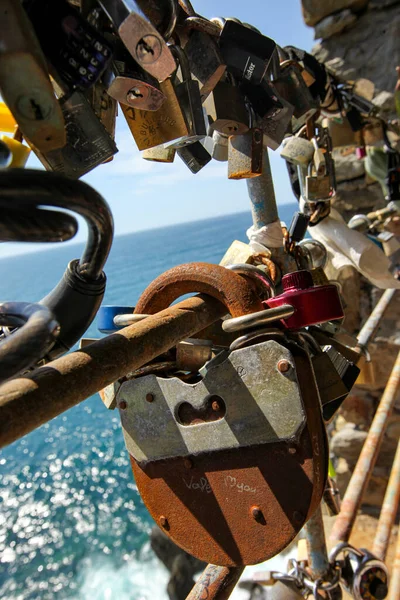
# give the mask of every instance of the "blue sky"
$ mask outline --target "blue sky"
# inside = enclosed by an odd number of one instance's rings
[[[245,181],[231,181],[227,179],[227,163],[212,161],[198,175],[192,175],[177,155],[174,164],[161,164],[149,162],[142,159],[122,116],[117,119],[116,141],[119,151],[112,162],[98,167],[83,179],[98,190],[111,206],[115,222],[115,235],[247,210],[249,207]],[[216,16],[233,16],[256,26],[263,33],[276,40],[279,45],[294,45],[309,51],[313,44],[313,30],[304,25],[301,15],[300,0],[281,0],[277,2],[263,0],[229,1],[193,0],[194,7],[202,15],[209,18]],[[277,152],[270,151],[270,156],[278,204],[292,202],[293,198],[284,162]],[[3,243],[0,247],[0,257],[37,250],[43,245]],[[86,235],[85,225],[80,222],[79,232],[71,243],[84,240]],[[28,166],[33,168],[42,167],[34,155],[29,161]]]

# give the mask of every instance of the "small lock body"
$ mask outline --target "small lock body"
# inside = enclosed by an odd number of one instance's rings
[[[77,179],[90,171],[100,164],[111,159],[118,150],[114,141],[94,112],[86,98],[81,92],[77,92],[66,98],[62,98],[60,102],[64,116],[67,139],[67,143],[61,150],[55,150],[45,153],[35,152],[46,169],[62,173],[69,177]]]
[[[213,90],[224,74],[226,70],[226,65],[224,62],[217,44],[212,37],[203,32],[197,31],[193,31],[184,49],[188,59],[190,68],[193,78],[199,82],[202,103]]]
[[[285,139],[284,143],[280,152],[280,156],[295,166],[300,166],[304,169],[307,169],[309,164],[313,159],[315,148],[311,141],[298,137],[292,136]]]
[[[264,137],[264,144],[273,150],[278,149],[286,134],[290,131],[291,125],[291,121],[294,109],[292,105],[282,98],[279,99],[283,107],[279,112],[259,122],[259,124],[263,131]]]
[[[282,69],[278,79],[274,80],[273,84],[281,97],[282,97],[294,107],[292,123],[293,131],[296,132],[316,113],[319,107],[312,95],[302,76],[300,69],[294,65],[289,65]]]
[[[244,98],[240,90],[237,86],[232,86],[226,82],[219,82],[205,101],[204,106],[207,113],[209,124],[208,131],[208,135],[212,135],[214,131],[228,136],[242,134],[249,130],[249,119]]]
[[[228,179],[242,179],[256,177],[262,174],[263,158],[263,134],[261,129],[257,128],[253,128],[244,134],[229,137],[228,148]]]
[[[120,38],[135,61],[145,70],[159,81],[163,81],[175,71],[176,67],[174,59],[166,41],[145,15],[136,1],[132,0],[99,0],[99,3],[112,22],[117,31]]]
[[[66,142],[63,114],[54,93],[48,74],[45,59],[32,26],[20,2],[15,2],[11,0],[4,0],[1,5],[0,11],[2,27],[2,42],[0,50],[0,92],[7,106],[21,130],[24,137],[40,151],[45,152],[64,146]]]
[[[123,401],[120,413],[125,440],[130,455],[136,483],[144,501],[154,519],[177,544],[202,560],[226,566],[252,564],[263,561],[281,551],[294,537],[319,503],[324,489],[327,466],[325,431],[322,425],[318,393],[313,384],[312,367],[306,352],[294,347],[290,349],[271,340],[218,356],[207,364],[200,382],[188,385],[176,377],[164,378],[151,375],[123,383],[118,391],[117,406]],[[277,366],[283,360],[289,367],[283,374]],[[268,385],[264,380],[268,371]],[[297,493],[301,484],[302,494]]]
[[[86,96],[96,116],[104,127],[112,139],[115,139],[117,108],[117,101],[109,95],[105,86],[102,81],[99,81],[87,91]]]
[[[167,79],[160,84],[160,88],[165,96],[165,101],[159,110],[154,112],[139,110],[121,104],[122,111],[139,150],[144,150],[165,144],[170,141],[186,137],[189,133],[188,128],[181,108],[177,99],[171,79]]]
[[[193,174],[197,173],[210,162],[212,158],[210,154],[201,142],[198,141],[193,143],[177,149],[177,154]]]
[[[155,162],[168,163],[173,163],[175,158],[176,152],[175,148],[166,148],[162,145],[142,151],[142,157],[143,159]]]

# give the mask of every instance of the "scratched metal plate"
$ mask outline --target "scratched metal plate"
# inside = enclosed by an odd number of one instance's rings
[[[222,363],[218,358],[210,362],[205,377],[199,382],[193,385],[186,384],[177,378],[168,379],[150,375],[126,382],[120,387],[117,398],[117,405],[122,401],[126,401],[126,408],[120,411],[122,426],[128,451],[139,463],[170,457],[194,455],[204,452],[298,439],[305,424],[305,413],[300,393],[294,360],[289,350],[274,341],[269,341],[234,351]],[[217,395],[225,402],[226,411],[225,416],[218,420],[191,425],[182,425],[177,418],[177,412],[183,403],[188,403],[199,410],[212,395]],[[291,367],[287,373],[281,373],[276,366],[280,360],[288,361]],[[146,394],[152,394],[155,400],[150,403],[146,401]]]
[[[320,400],[310,360],[304,351],[292,346],[307,422],[299,438],[291,442],[279,441],[154,461],[140,464],[131,456],[132,468],[138,489],[151,515],[176,544],[200,559],[217,565],[232,566],[255,564],[268,559],[282,551],[294,538],[321,501],[327,474],[328,455],[325,429],[322,422]]]

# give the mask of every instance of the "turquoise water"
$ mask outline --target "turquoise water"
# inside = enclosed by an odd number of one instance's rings
[[[96,600],[165,600],[164,590],[168,575],[152,554],[147,542],[152,520],[142,502],[133,479],[118,420],[118,415],[105,409],[97,394],[0,452],[0,597],[5,600],[57,599]],[[108,279],[104,304],[134,305],[141,292],[157,275],[177,264],[194,261],[218,262],[234,239],[246,241],[245,230],[251,225],[249,212],[220,218],[117,237],[105,269]],[[42,298],[59,280],[69,260],[80,256],[81,245],[21,256],[0,261],[0,280],[2,284],[1,300],[37,301]],[[289,223],[296,205],[284,205],[280,211],[281,218]],[[94,323],[86,335],[94,337],[99,336]]]

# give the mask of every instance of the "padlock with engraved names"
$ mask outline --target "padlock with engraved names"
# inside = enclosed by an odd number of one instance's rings
[[[157,111],[161,106],[165,99],[164,95],[161,91],[158,81],[141,68],[130,56],[128,52],[118,46],[118,50],[113,62],[114,70],[114,75],[107,90],[110,96],[120,103],[141,110]]]
[[[141,9],[138,3],[133,0],[99,0],[100,4],[114,25],[120,38],[135,61],[144,69],[159,81],[163,81],[175,71],[176,67],[174,58],[166,42]]]
[[[284,63],[282,64],[279,78],[273,81],[274,86],[280,95],[287,101],[294,106],[294,111],[292,121],[293,132],[298,131],[306,122],[310,118],[318,111],[318,104],[311,94],[302,76],[299,68],[294,64],[289,64],[283,67]]]
[[[321,176],[317,176],[313,171],[313,166],[311,162],[305,180],[305,187],[304,196],[305,200],[309,201],[313,201],[327,199],[330,197],[332,191],[330,178],[328,174]]]
[[[134,109],[122,104],[120,106],[136,144],[139,150],[147,150],[187,136],[189,132],[182,109],[177,99],[174,86],[170,77],[160,84],[160,88],[165,96],[165,100],[159,110],[154,112]]]
[[[172,45],[171,50],[177,61],[180,68],[181,80],[176,76],[174,84],[176,97],[182,111],[186,124],[188,132],[183,136],[167,143],[166,146],[171,146],[178,148],[201,140],[205,138],[207,134],[205,112],[202,105],[200,94],[199,82],[192,79],[189,64],[185,52],[180,46]]]
[[[188,59],[192,77],[198,80],[200,85],[200,92],[202,103],[213,90],[224,74],[226,70],[226,65],[225,65],[217,44],[211,36],[201,31],[193,31],[190,36],[188,41],[184,48],[186,54]]]
[[[164,145],[160,145],[147,149],[142,152],[142,158],[149,161],[165,163],[173,163],[175,158],[176,152],[175,148],[165,148]]]
[[[276,47],[276,43],[271,39],[241,24],[227,18],[224,24],[219,37],[218,41],[221,53],[229,71],[240,81],[246,81],[256,85],[260,83],[264,76]]]
[[[244,134],[232,136],[229,137],[228,146],[228,179],[242,179],[256,177],[262,174],[263,158],[264,149],[263,146],[263,133],[261,129],[257,128],[253,128]]]
[[[177,149],[177,154],[193,174],[197,173],[213,159],[210,154],[201,142],[198,141],[193,143]]]
[[[0,92],[7,106],[21,130],[24,137],[40,151],[45,152],[62,147],[66,142],[66,138],[63,115],[49,78],[45,60],[30,21],[20,3],[12,0],[4,0],[0,6],[1,35],[0,56]]]
[[[282,145],[282,149],[280,151],[280,156],[290,163],[296,166],[300,166],[305,169],[307,169],[314,156],[315,148],[312,142],[304,138],[292,136],[285,139]]]
[[[93,27],[65,0],[27,0],[26,5],[28,14],[34,27],[42,48],[51,66],[51,75],[63,89],[79,89],[84,90],[92,86],[100,77],[110,62],[112,55],[111,47],[102,35]]]
[[[220,81],[205,101],[204,106],[207,113],[209,123],[208,134],[210,136],[216,131],[224,135],[230,136],[245,133],[249,128],[249,117],[246,106],[245,100],[239,87],[232,85],[226,81]]]
[[[36,148],[33,148],[39,159],[47,170],[52,170],[64,174],[69,177],[77,179],[111,158],[118,150],[114,141],[96,115],[83,93],[76,91],[71,96],[62,98],[60,102],[64,116],[67,139],[67,144],[61,149],[43,153],[37,152]]]

